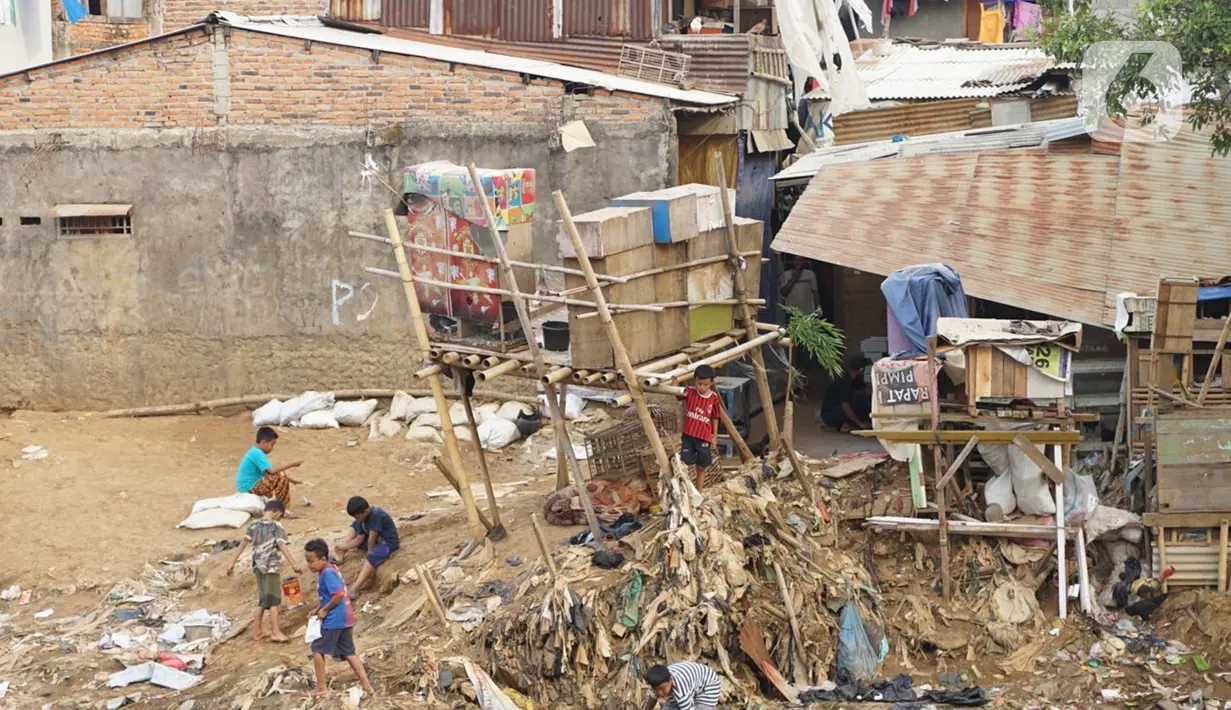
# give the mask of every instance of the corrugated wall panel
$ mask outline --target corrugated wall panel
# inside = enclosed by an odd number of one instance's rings
[[[979,108],[980,101],[976,99],[960,99],[950,101],[926,102],[886,108],[872,109],[844,114],[835,118],[834,123],[835,145],[843,145],[889,139],[895,135],[916,136],[964,130],[990,126],[991,112],[986,107]]]
[[[1075,95],[1066,95],[1035,99],[1030,101],[1031,122],[1069,118],[1077,115],[1077,99]]]
[[[500,37],[508,41],[525,42],[546,42],[552,40],[552,0],[502,0]],[[564,5],[570,5],[569,0],[565,0]]]
[[[749,82],[749,43],[747,35],[699,35],[695,36],[670,36],[661,38],[657,44],[662,50],[687,54],[691,57],[688,74],[694,88],[741,95],[747,91]]]
[[[444,0],[445,18],[445,33],[459,35],[492,36],[500,36],[501,24],[501,0]]]
[[[379,21],[381,17],[382,0],[330,0],[329,16],[341,20],[352,22]]]
[[[454,36],[434,36],[419,28],[392,28],[387,32],[391,36],[422,42],[479,50],[519,57],[547,61],[612,73],[617,72],[623,42],[622,38],[569,36],[565,42],[513,42],[497,38]]]
[[[424,28],[428,27],[430,20],[430,0],[382,0],[383,4],[380,20],[382,25],[392,27],[405,27]]]
[[[649,40],[652,36],[652,28],[650,22],[650,0],[565,0],[563,24],[565,35],[582,35],[624,37],[637,40]]]

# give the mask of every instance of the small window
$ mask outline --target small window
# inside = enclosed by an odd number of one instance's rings
[[[24,216],[20,218],[20,224],[24,226],[34,226],[41,225],[41,217],[34,217]]]
[[[132,235],[132,205],[91,205],[74,204],[56,206],[53,212],[56,219],[58,236],[62,238],[93,238],[124,237]]]

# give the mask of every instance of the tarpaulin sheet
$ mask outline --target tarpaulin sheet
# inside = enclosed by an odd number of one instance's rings
[[[955,270],[943,264],[924,264],[905,268],[891,273],[880,286],[889,308],[897,320],[909,344],[909,349],[903,352],[891,354],[897,358],[925,354],[927,350],[927,338],[935,334],[939,317],[967,317],[966,297],[960,278]]]

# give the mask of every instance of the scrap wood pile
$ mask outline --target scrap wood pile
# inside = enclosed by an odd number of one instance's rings
[[[497,611],[480,633],[486,668],[519,691],[549,706],[624,707],[640,701],[646,689],[641,678],[651,664],[693,658],[713,665],[725,678],[726,703],[763,695],[762,679],[777,685],[788,699],[794,699],[798,687],[815,685],[830,677],[837,647],[838,625],[835,614],[849,601],[868,624],[868,634],[878,646],[885,633],[878,623],[879,602],[866,567],[845,553],[827,545],[833,537],[821,534],[825,525],[793,481],[775,481],[781,473],[757,463],[699,494],[677,457],[671,475],[660,477],[660,495],[665,515],[661,531],[639,531],[629,545],[634,558],[622,571],[561,580]]]

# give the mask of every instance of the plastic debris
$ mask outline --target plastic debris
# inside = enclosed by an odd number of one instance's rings
[[[22,593],[22,589],[19,585],[13,584],[2,592],[0,592],[0,600],[7,601],[12,601],[18,599]]]
[[[54,609],[48,608],[35,613],[33,618],[40,619],[46,619],[51,617],[55,613]]]

